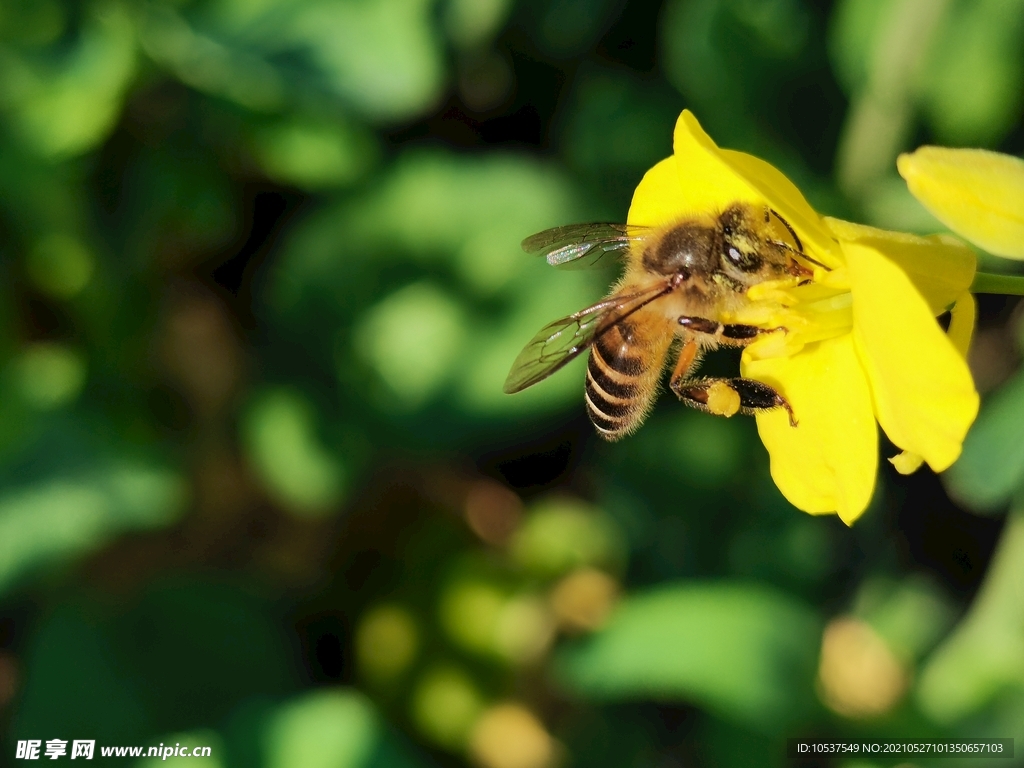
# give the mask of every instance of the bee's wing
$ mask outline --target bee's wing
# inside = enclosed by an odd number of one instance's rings
[[[541,232],[525,239],[521,245],[525,251],[544,256],[549,264],[556,267],[583,268],[605,263],[608,256],[618,256],[633,243],[642,239],[652,228],[614,223],[584,223],[561,226]]]
[[[517,357],[504,384],[504,393],[512,394],[532,386],[558,370],[588,348],[595,339],[614,325],[656,299],[668,294],[674,289],[671,281],[664,281],[634,293],[616,295],[544,327],[527,345]]]

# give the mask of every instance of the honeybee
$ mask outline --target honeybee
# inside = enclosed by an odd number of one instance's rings
[[[813,275],[808,263],[823,266],[807,255],[793,227],[771,208],[736,202],[718,213],[687,218],[665,226],[647,227],[605,223],[568,225],[547,230],[522,241],[526,252],[542,254],[551,266],[590,266],[616,255],[625,256],[626,267],[622,277],[604,300],[544,327],[517,356],[503,388],[506,393],[520,392],[547,377],[590,348],[585,387],[586,410],[600,437],[614,442],[639,428],[653,403],[665,362],[675,345],[678,353],[668,386],[685,404],[720,415],[747,414],[784,407],[793,426],[797,423],[788,401],[769,385],[746,378],[694,378],[702,354],[721,345],[744,347],[762,334],[786,329],[723,323],[721,317],[749,302],[746,291],[755,284],[795,275],[802,282]]]

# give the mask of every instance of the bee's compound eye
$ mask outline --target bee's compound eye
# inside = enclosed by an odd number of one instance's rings
[[[733,234],[733,229],[731,225],[725,223],[722,230],[724,235],[728,237]]]
[[[728,258],[736,264],[741,264],[744,260],[743,255],[737,248],[730,246],[728,250]]]

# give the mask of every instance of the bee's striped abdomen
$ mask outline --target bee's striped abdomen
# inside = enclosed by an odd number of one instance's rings
[[[666,334],[658,334],[654,342],[639,338],[638,329],[633,323],[621,322],[595,339],[589,358],[585,389],[587,413],[602,438],[614,441],[626,435],[640,425],[645,417],[656,390],[659,376],[671,336]]]

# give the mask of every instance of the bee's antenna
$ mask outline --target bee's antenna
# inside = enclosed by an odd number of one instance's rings
[[[768,240],[772,244],[781,247],[826,270],[831,271],[829,267],[806,254],[801,241],[795,230],[786,219],[773,209],[768,206],[767,211],[769,215],[774,215],[786,228],[793,238],[797,247],[795,248],[784,242],[773,240]]]
[[[827,271],[831,271],[831,268],[806,254],[804,251],[797,249],[785,242],[776,240],[767,240],[771,244],[780,247],[790,252],[811,263],[821,267]]]
[[[795,230],[784,217],[783,217],[775,210],[769,207],[767,210],[770,215],[774,215],[786,228],[793,238],[797,246],[798,251],[802,253],[803,251],[803,246],[801,241]]]

